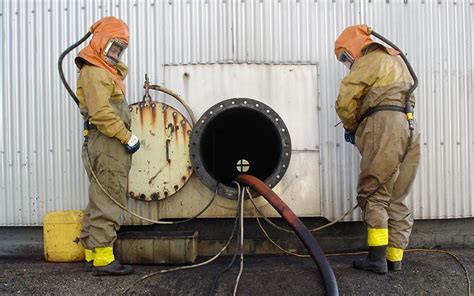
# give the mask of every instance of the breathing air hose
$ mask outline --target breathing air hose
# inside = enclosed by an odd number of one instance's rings
[[[189,218],[178,221],[163,221],[147,218],[139,215],[133,212],[114,198],[111,195],[103,186],[92,168],[93,167],[88,152],[86,157],[88,164],[91,169],[91,173],[92,177],[99,187],[106,195],[108,198],[123,210],[134,217],[153,224],[181,224],[192,220],[198,217],[208,209],[214,201],[217,195],[218,182],[216,185],[216,189],[213,196],[207,205],[195,215]],[[66,55],[90,37],[93,34],[89,31],[78,41],[62,52],[58,60],[58,68],[61,80],[70,95],[79,108],[79,100],[67,82],[62,68],[63,61]],[[157,85],[150,85],[147,76],[146,77],[145,89],[149,97],[148,90],[152,89],[164,92],[172,96],[185,107],[191,118],[193,125],[195,124],[195,117],[187,103],[176,93],[164,87]]]
[[[411,95],[418,85],[418,79],[411,65],[402,50],[397,47],[396,45],[386,38],[376,32],[371,28],[369,28],[369,34],[374,36],[386,43],[399,52],[401,57],[406,65],[412,77],[413,81],[412,85],[407,92],[405,96],[405,112],[407,116],[407,119],[409,123],[410,130],[414,129],[413,109],[410,103],[410,99]]]
[[[63,60],[68,53],[77,47],[86,40],[93,34],[89,31],[78,41],[66,49],[60,56],[58,60],[58,68],[61,80],[63,83],[68,92],[75,102],[78,107],[79,107],[79,100],[67,82],[64,75],[62,66],[63,62]]]

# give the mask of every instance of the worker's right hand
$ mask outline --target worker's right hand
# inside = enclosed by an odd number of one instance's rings
[[[131,154],[135,153],[140,147],[140,142],[137,136],[133,134],[132,133],[131,137],[127,143],[125,144],[124,145],[128,153]]]
[[[345,130],[345,134],[344,135],[345,141],[350,143],[354,145],[355,145],[355,134],[351,132],[350,132],[347,130]]]

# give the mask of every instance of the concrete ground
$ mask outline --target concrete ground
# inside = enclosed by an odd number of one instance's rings
[[[335,273],[341,295],[468,295],[468,288],[464,270],[456,260],[447,254],[418,252],[405,254],[404,268],[403,272],[391,272],[386,275],[377,275],[367,272],[353,270],[350,266],[352,261],[365,255],[353,255],[329,257],[329,261]],[[95,277],[89,272],[85,272],[83,263],[48,263],[41,259],[20,259],[0,257],[0,295],[17,295],[45,294],[52,295],[113,295],[120,294],[140,277],[152,272],[168,268],[164,266],[135,266],[135,275],[120,277]],[[277,255],[253,255],[244,257],[244,269],[237,295],[323,295],[324,290],[318,270],[311,259]],[[202,267],[154,276],[135,285],[127,294],[132,295],[208,295],[214,276],[230,262],[231,257],[219,258],[212,263]],[[231,295],[239,268],[237,260],[234,267],[221,277],[214,295]],[[474,283],[474,249],[450,249],[461,261],[469,272],[470,280]],[[208,259],[200,257],[198,261]]]

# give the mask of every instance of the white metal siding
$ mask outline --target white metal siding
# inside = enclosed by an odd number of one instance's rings
[[[390,39],[405,51],[419,77],[420,85],[415,92],[417,99],[416,115],[422,134],[422,161],[414,189],[408,200],[417,218],[474,217],[474,174],[471,169],[474,165],[474,132],[469,115],[474,114],[474,61],[472,57],[474,34],[474,0],[280,0],[196,0],[180,1],[166,0],[130,1],[120,0],[98,1],[29,1],[3,1],[0,5],[1,45],[0,162],[0,225],[38,225],[47,211],[84,208],[87,198],[87,184],[80,159],[81,135],[81,120],[75,106],[62,86],[57,73],[57,59],[62,50],[83,36],[93,22],[103,16],[113,15],[123,19],[130,25],[131,43],[124,60],[131,66],[127,83],[129,103],[141,100],[144,73],[149,73],[152,82],[163,82],[163,64],[213,63],[217,62],[319,64],[319,129],[322,209],[323,215],[332,218],[339,216],[354,203],[359,157],[356,149],[343,141],[341,127],[332,127],[338,120],[333,108],[339,82],[346,73],[332,53],[335,39],[345,26],[365,22]],[[77,74],[72,62],[77,50],[65,60],[66,76],[74,87]]]

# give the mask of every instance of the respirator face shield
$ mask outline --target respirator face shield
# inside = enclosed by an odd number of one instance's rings
[[[338,57],[338,61],[342,63],[350,70],[354,62],[354,58],[352,56],[346,49],[342,50]]]
[[[104,59],[109,63],[113,65],[117,65],[120,61],[123,54],[128,45],[124,42],[118,39],[111,39],[107,44],[104,51]]]

